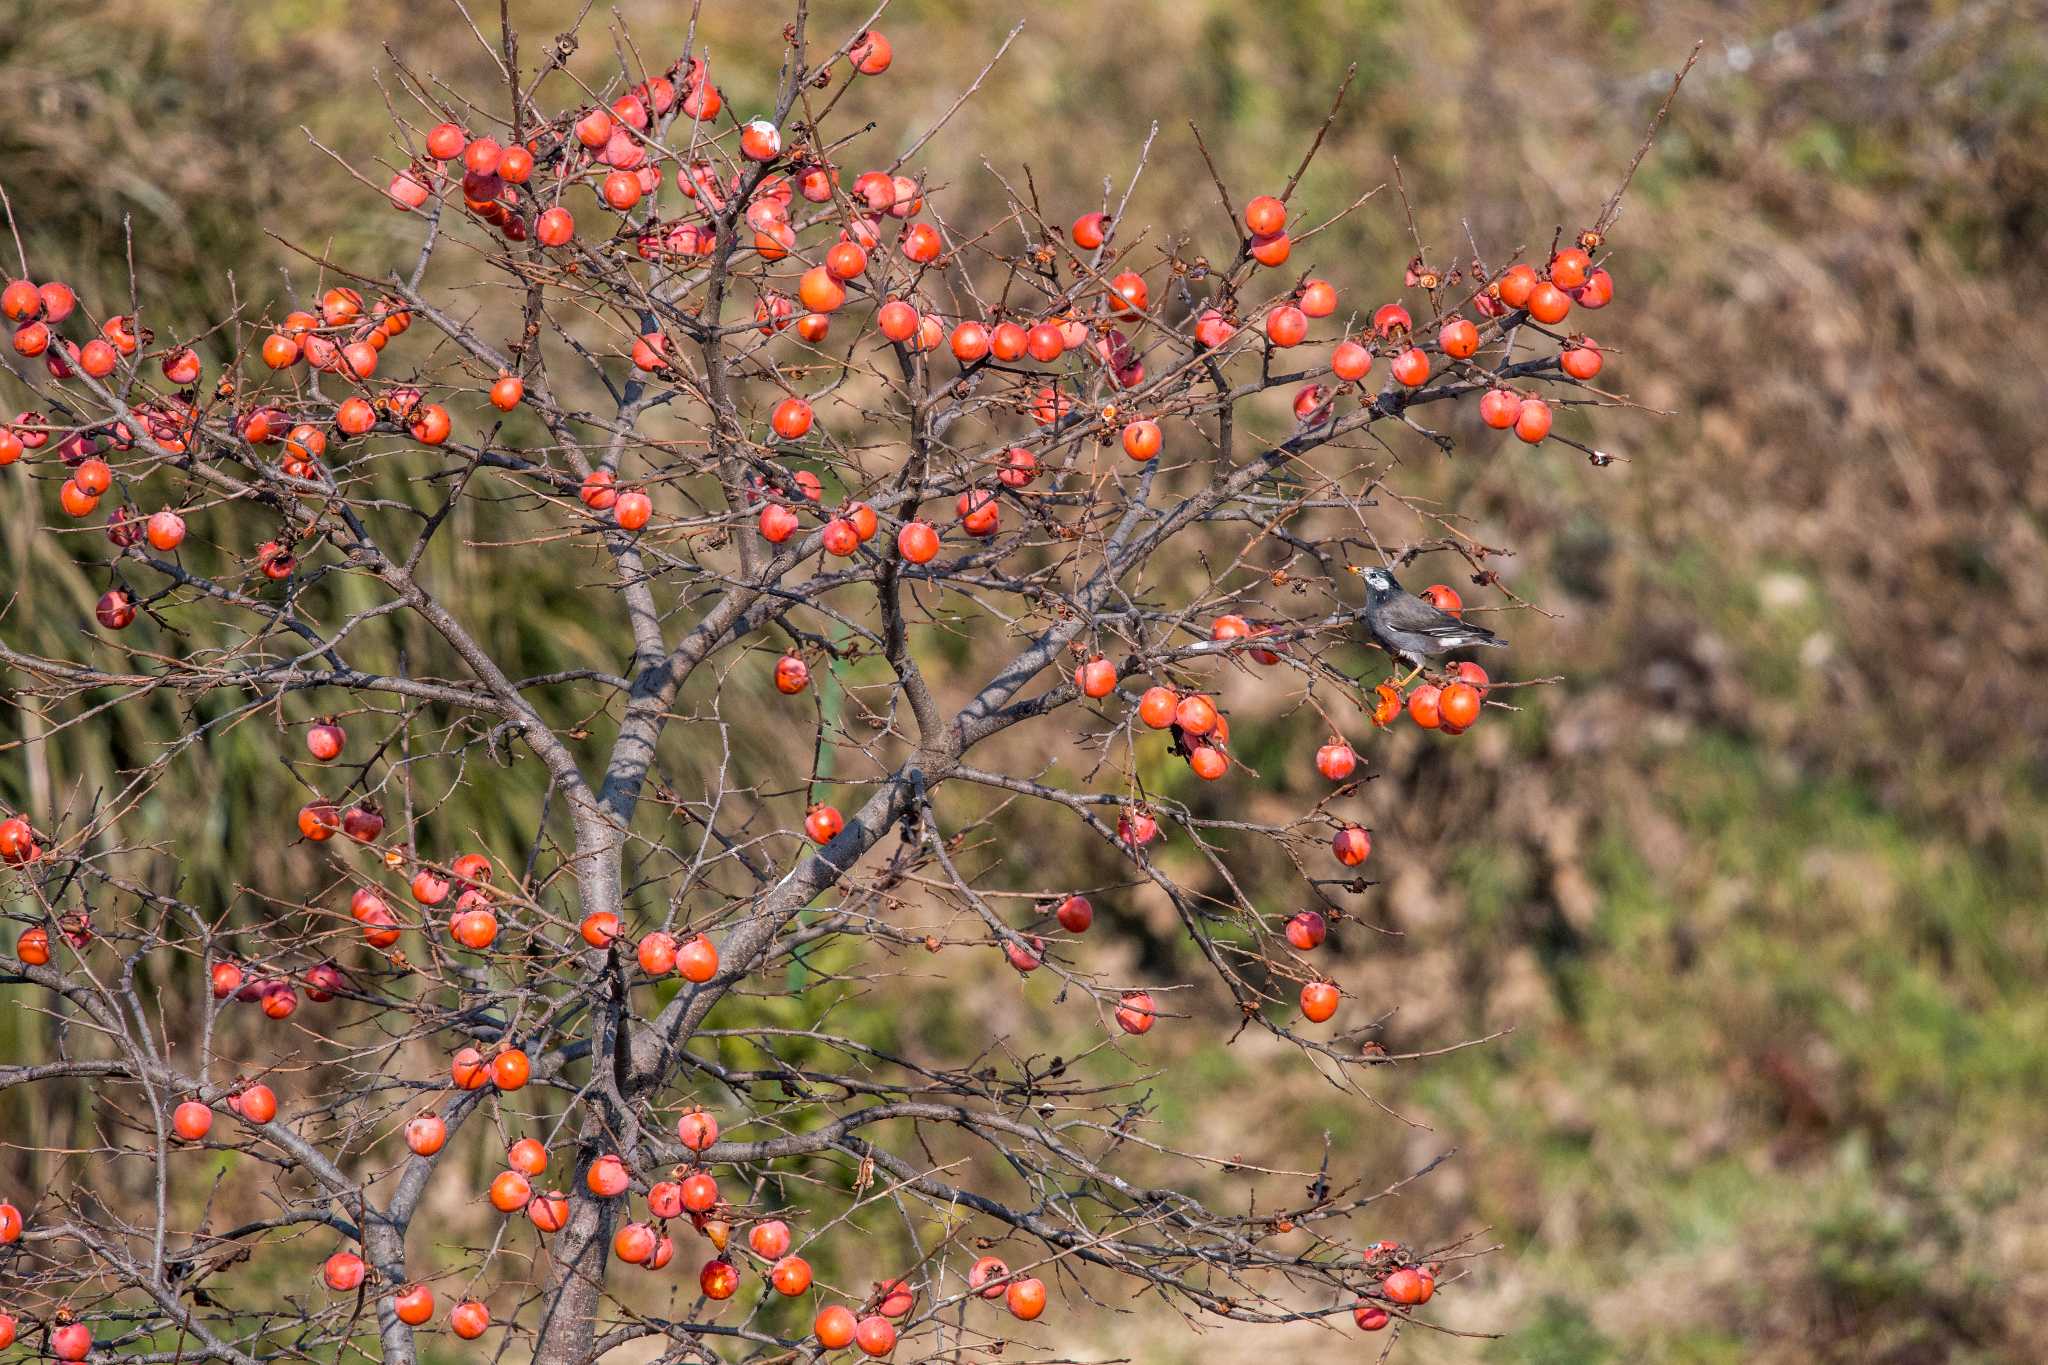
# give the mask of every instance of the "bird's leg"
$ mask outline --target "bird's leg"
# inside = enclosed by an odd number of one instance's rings
[[[1404,690],[1423,670],[1422,663],[1416,663],[1409,673],[1403,678],[1393,684],[1397,691]]]

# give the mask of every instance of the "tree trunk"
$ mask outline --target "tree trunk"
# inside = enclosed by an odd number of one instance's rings
[[[549,1268],[545,1312],[539,1327],[533,1359],[536,1365],[587,1365],[595,1338],[595,1323],[612,1232],[612,1201],[599,1199],[590,1194],[583,1177],[597,1153],[586,1143],[569,1192],[570,1214],[568,1223],[548,1242]]]

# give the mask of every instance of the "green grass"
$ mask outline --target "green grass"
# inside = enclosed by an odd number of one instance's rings
[[[1522,1306],[1512,1338],[1487,1349],[1488,1361],[1738,1360],[1737,1335],[1612,1326],[1633,1316],[1599,1306],[1600,1296],[1662,1257],[1714,1267],[1753,1253],[1769,1265],[1832,1307],[1851,1339],[1871,1339],[1909,1303],[1979,1324],[1990,1319],[1997,1258],[1985,1239],[2045,1173],[2038,1095],[2048,1048],[2033,982],[2042,968],[2031,852],[2013,861],[1919,834],[1852,783],[1787,775],[1758,742],[1710,732],[1659,756],[1641,793],[1684,832],[1690,855],[1677,878],[1654,875],[1617,817],[1589,847],[1589,868],[1602,897],[1591,939],[1552,961],[1568,1008],[1554,1026],[1525,1030],[1488,1054],[1467,1054],[1434,1068],[1411,1095],[1495,1148],[1474,1212],[1504,1232],[1514,1280],[1555,1286]],[[1760,1060],[1776,1052],[1811,1072],[1828,1108],[1824,1130],[1803,1137],[1781,1112]],[[1494,922],[1513,874],[1476,853],[1451,864],[1478,928]],[[1537,1203],[1483,1193],[1501,1182],[1503,1153],[1516,1153],[1542,1193]],[[1568,1243],[1530,1213],[1560,1199],[1574,1206]],[[1670,946],[1682,928],[1704,940],[1705,949],[1681,967]],[[1773,1143],[1792,1143],[1769,1161],[1757,1155]],[[1677,1078],[1723,1078],[1713,1090]]]

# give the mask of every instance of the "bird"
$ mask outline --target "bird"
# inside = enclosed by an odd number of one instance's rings
[[[1377,567],[1364,570],[1367,598],[1358,615],[1370,637],[1391,655],[1415,666],[1399,686],[1404,686],[1420,672],[1428,660],[1456,649],[1477,646],[1506,647],[1507,641],[1484,628],[1466,622],[1407,592],[1387,569]]]

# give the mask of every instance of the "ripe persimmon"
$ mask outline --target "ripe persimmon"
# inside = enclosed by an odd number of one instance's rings
[[[1274,308],[1267,313],[1264,324],[1265,333],[1274,346],[1284,348],[1298,345],[1306,336],[1308,321],[1307,315],[1300,308],[1290,304],[1284,304]]]
[[[1290,945],[1300,951],[1311,951],[1324,941],[1327,931],[1327,923],[1323,915],[1313,910],[1305,910],[1296,913],[1286,922],[1285,935]]]
[[[1362,827],[1353,825],[1340,829],[1332,838],[1332,850],[1339,862],[1348,867],[1355,867],[1366,861],[1370,854],[1371,844],[1370,833]]]
[[[1438,729],[1442,723],[1439,706],[1440,688],[1433,684],[1425,684],[1416,688],[1410,696],[1408,702],[1408,713],[1418,727],[1426,729]]]
[[[464,1090],[477,1090],[488,1084],[491,1078],[490,1068],[478,1048],[466,1046],[457,1050],[451,1059],[450,1078],[457,1087]]]
[[[678,1141],[685,1147],[694,1152],[703,1152],[717,1142],[719,1127],[715,1117],[708,1110],[698,1107],[684,1111],[677,1120]]]
[[[404,1129],[404,1134],[407,1145],[414,1154],[427,1158],[439,1152],[447,1139],[447,1124],[438,1114],[427,1113],[415,1117],[407,1122]]]
[[[1122,445],[1127,455],[1133,460],[1142,462],[1151,460],[1159,454],[1163,444],[1163,437],[1158,423],[1149,419],[1140,419],[1125,425],[1122,434]]]
[[[530,1182],[525,1175],[515,1170],[501,1171],[492,1181],[488,1193],[489,1200],[493,1207],[502,1213],[511,1213],[523,1210],[532,1195]]]
[[[1340,782],[1349,777],[1356,767],[1357,759],[1356,753],[1347,743],[1334,739],[1317,749],[1315,761],[1318,772],[1328,780]]]
[[[211,1128],[214,1116],[210,1107],[196,1100],[188,1100],[179,1104],[174,1111],[172,1125],[177,1137],[186,1142],[197,1142],[205,1138]]]
[[[1181,698],[1175,709],[1174,722],[1184,733],[1194,736],[1207,735],[1215,729],[1218,721],[1218,713],[1213,703],[1205,696],[1196,694]]]
[[[1091,926],[1093,918],[1093,906],[1086,896],[1075,894],[1064,898],[1055,909],[1055,917],[1063,929],[1075,934],[1083,933]]]
[[[1438,702],[1442,728],[1462,731],[1475,722],[1481,712],[1481,698],[1477,689],[1466,682],[1453,682],[1441,689]]]
[[[1540,399],[1530,398],[1522,401],[1517,411],[1514,427],[1517,437],[1528,444],[1538,444],[1549,434],[1554,418],[1549,404]]]
[[[787,1297],[794,1297],[805,1293],[810,1287],[813,1278],[810,1264],[801,1256],[787,1255],[777,1260],[770,1270],[770,1282],[777,1292]]]
[[[1327,982],[1310,982],[1301,989],[1299,1003],[1302,1014],[1313,1023],[1324,1023],[1334,1015],[1341,999],[1341,993],[1334,984]]]
[[[1075,685],[1087,698],[1098,699],[1107,696],[1117,688],[1117,677],[1115,667],[1107,660],[1098,656],[1080,665],[1075,671]]]
[[[1027,1321],[1036,1319],[1043,1313],[1047,1300],[1046,1286],[1039,1279],[1027,1277],[1013,1282],[1006,1288],[1005,1299],[1010,1312],[1019,1319]]]
[[[523,1088],[531,1076],[531,1063],[526,1053],[519,1048],[508,1048],[496,1053],[490,1064],[490,1075],[493,1082],[500,1090],[510,1092]]]
[[[1287,212],[1285,204],[1279,198],[1269,195],[1260,195],[1253,198],[1247,205],[1244,212],[1244,221],[1248,231],[1255,236],[1270,236],[1282,232],[1286,227]]]
[[[1173,689],[1156,685],[1147,689],[1140,698],[1139,715],[1143,723],[1152,729],[1166,729],[1174,723],[1176,711],[1181,699]]]
[[[1124,994],[1116,1006],[1116,1026],[1126,1033],[1149,1033],[1151,1026],[1159,1020],[1159,1010],[1147,990],[1124,990]]]
[[[821,1309],[814,1318],[812,1331],[822,1346],[830,1350],[843,1349],[854,1341],[857,1331],[857,1322],[854,1314],[843,1305],[831,1304]]]
[[[630,1185],[631,1177],[622,1159],[615,1154],[607,1153],[599,1156],[586,1171],[585,1182],[591,1193],[601,1198],[614,1198],[624,1193]]]

